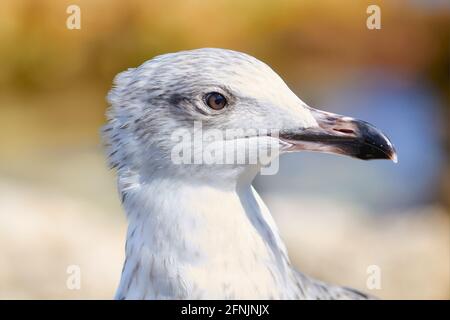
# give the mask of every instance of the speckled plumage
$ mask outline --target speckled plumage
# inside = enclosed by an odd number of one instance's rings
[[[169,159],[174,143],[169,136],[177,127],[192,130],[192,121],[201,120],[204,128],[278,128],[309,128],[318,126],[309,109],[285,84],[282,79],[265,64],[247,54],[221,49],[200,49],[158,56],[133,69],[120,73],[116,78],[114,87],[109,94],[108,124],[103,128],[110,164],[117,170],[119,190],[129,223],[126,247],[126,258],[119,287],[116,294],[116,299],[365,299],[369,297],[354,290],[325,284],[307,277],[293,268],[284,245],[269,211],[251,184],[261,165],[176,165]],[[225,112],[211,112],[202,99],[205,93],[213,91],[223,92],[229,100],[229,106]]]

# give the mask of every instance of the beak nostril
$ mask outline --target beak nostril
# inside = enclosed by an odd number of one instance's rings
[[[355,133],[354,130],[350,129],[338,129],[334,128],[333,130],[339,132],[347,134],[353,134]]]

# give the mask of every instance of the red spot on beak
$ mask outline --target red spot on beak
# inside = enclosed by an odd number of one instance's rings
[[[334,129],[332,130],[347,134],[353,134],[355,133],[354,130],[350,129]]]

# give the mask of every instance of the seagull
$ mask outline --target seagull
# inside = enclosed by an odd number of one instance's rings
[[[131,68],[118,74],[108,95],[107,123],[102,129],[110,166],[116,170],[118,189],[128,222],[125,250],[126,256],[115,299],[369,299],[373,297],[352,289],[329,284],[314,279],[296,270],[292,264],[271,213],[252,185],[253,178],[268,164],[261,160],[226,163],[199,161],[188,161],[209,147],[214,150],[235,148],[237,153],[250,149],[250,155],[269,145],[278,147],[269,160],[274,160],[278,155],[289,152],[312,151],[339,154],[365,160],[376,159],[389,159],[396,162],[397,156],[393,145],[382,132],[367,122],[315,109],[307,105],[292,92],[281,78],[266,64],[247,54],[226,49],[203,48],[160,55],[135,68]],[[176,131],[186,136],[207,131],[241,130],[245,132],[232,137],[222,136],[214,140],[202,138],[200,144],[173,138]],[[182,161],[174,161],[174,151],[181,147],[189,151]]]

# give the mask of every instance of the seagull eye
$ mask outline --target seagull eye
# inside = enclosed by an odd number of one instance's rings
[[[210,92],[212,93],[208,93],[205,97],[205,101],[207,105],[211,108],[215,110],[220,110],[224,108],[226,106],[227,102],[226,98],[221,94],[216,92]]]

